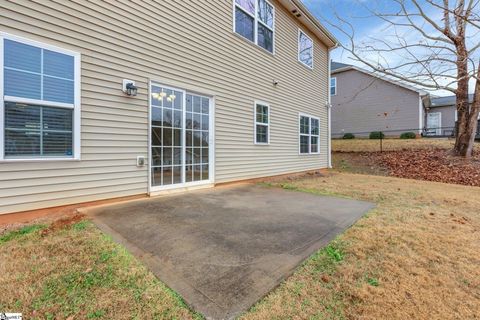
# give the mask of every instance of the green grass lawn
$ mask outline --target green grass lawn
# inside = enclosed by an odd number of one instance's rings
[[[148,270],[120,245],[116,244],[88,221],[84,220],[73,224],[51,229],[44,225],[32,225],[0,236],[0,286],[4,294],[0,295],[0,310],[10,312],[22,312],[24,319],[198,319],[202,318],[190,310],[178,295],[169,289],[153,276]]]

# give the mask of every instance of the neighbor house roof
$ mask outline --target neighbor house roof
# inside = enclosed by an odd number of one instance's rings
[[[319,21],[307,8],[302,2],[301,0],[279,0],[280,3],[285,7],[303,24],[312,32],[326,44],[328,48],[332,48],[337,47],[338,41]]]
[[[440,97],[436,97],[431,99],[432,105],[431,103],[431,107],[432,107],[452,106],[456,104],[456,96],[452,95],[453,96]],[[475,95],[471,94],[469,96],[469,103],[471,103],[473,102],[474,96]]]
[[[417,92],[422,96],[429,96],[428,92],[410,85],[401,82],[379,74],[374,72],[368,71],[359,67],[352,65],[331,61],[331,74],[333,75],[338,73],[347,71],[351,70],[355,70],[360,72],[393,84],[406,89]]]
[[[336,62],[332,61],[331,64],[331,70],[332,72],[336,70],[344,68],[353,67],[352,65]]]

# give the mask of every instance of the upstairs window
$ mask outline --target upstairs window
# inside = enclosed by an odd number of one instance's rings
[[[79,55],[65,50],[35,42],[11,36],[5,36],[0,39],[3,49],[0,53],[3,57],[0,71],[3,78],[3,86],[0,97],[0,129],[0,159],[78,158],[80,154],[80,135],[79,130],[80,126],[79,85]]]
[[[298,57],[299,61],[305,65],[310,68],[313,68],[313,43],[312,39],[307,36],[303,31],[299,30],[298,47],[299,52],[298,53]]]
[[[335,96],[337,92],[337,79],[334,77],[335,78],[331,78],[330,83],[330,94],[333,96]]]
[[[266,0],[235,0],[234,7],[234,18],[235,32],[252,42],[272,53],[274,50],[274,7]]]
[[[263,103],[256,103],[255,106],[255,144],[269,144],[270,134],[269,133],[270,116],[269,111],[270,109],[268,105]]]
[[[300,115],[300,121],[299,126],[300,130],[299,134],[300,146],[299,150],[300,154],[319,154],[320,152],[319,146],[320,136],[320,123],[319,118],[314,117],[306,115]]]

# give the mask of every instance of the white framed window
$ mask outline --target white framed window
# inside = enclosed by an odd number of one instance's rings
[[[332,77],[330,80],[330,92],[331,96],[335,96],[337,92],[337,79],[336,77]]]
[[[256,44],[271,53],[274,53],[274,40],[275,36],[274,32],[275,20],[275,7],[267,0],[233,0],[234,32],[240,35],[246,39]]]
[[[0,160],[53,160],[80,159],[80,54],[57,47],[8,34],[0,33]]]
[[[299,62],[312,69],[313,69],[313,42],[311,38],[306,35],[303,31],[299,29],[298,36],[298,58]]]
[[[299,152],[301,155],[314,154],[320,154],[320,122],[319,118],[304,114],[299,114]]]
[[[254,121],[254,144],[261,144],[266,145],[270,143],[270,107],[268,104],[261,102],[255,102],[254,109],[255,118]]]

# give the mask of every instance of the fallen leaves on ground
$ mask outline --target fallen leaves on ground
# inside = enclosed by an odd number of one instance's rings
[[[472,186],[480,186],[480,154],[477,154],[469,160],[451,155],[450,151],[441,149],[423,149],[421,150],[409,150],[369,153],[364,155],[372,161],[388,170],[390,175],[397,177],[438,182],[458,184]]]

